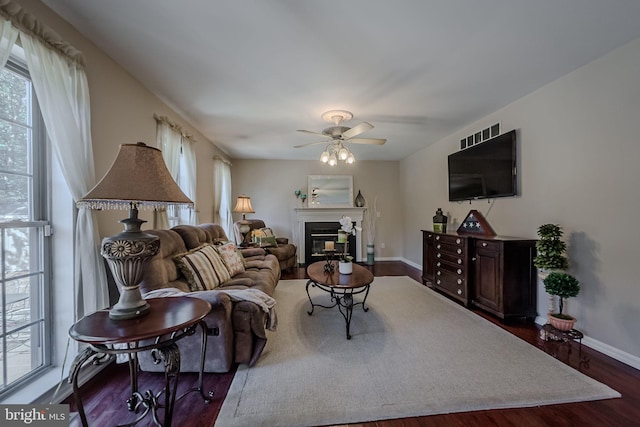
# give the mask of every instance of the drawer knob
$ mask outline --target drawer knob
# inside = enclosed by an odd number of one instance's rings
[[[439,279],[437,279],[437,284],[440,285],[441,284],[441,280]]]
[[[456,243],[459,244],[461,243],[461,239],[457,238],[459,239],[456,239]]]
[[[457,249],[457,253],[460,254],[462,254],[462,249]]]
[[[442,257],[441,256],[441,254],[439,253],[435,256],[438,258]]]
[[[439,243],[436,247],[437,249],[441,249],[441,245]]]
[[[457,274],[459,274],[459,275],[463,273],[464,272],[460,269],[457,269]]]
[[[437,262],[436,266],[439,267],[441,266],[441,263],[439,262]]]
[[[460,286],[461,285],[463,281],[461,280],[463,279],[458,279],[457,282]]]
[[[462,290],[460,289],[458,289],[457,292],[458,295],[462,295]]]
[[[436,240],[440,240],[440,236],[436,236]]]
[[[482,246],[485,247],[488,245],[486,242],[482,242]]]
[[[438,270],[436,274],[439,276],[441,275],[441,271]]]
[[[463,263],[462,259],[458,259],[457,262],[458,264],[462,264]]]
[[[429,233],[427,237],[430,238],[433,236],[430,234]]]

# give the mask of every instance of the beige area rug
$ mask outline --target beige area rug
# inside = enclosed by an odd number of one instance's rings
[[[352,340],[345,338],[345,320],[336,309],[316,308],[312,316],[306,314],[310,307],[303,280],[280,281],[276,289],[278,331],[271,333],[263,355],[253,368],[239,367],[215,424],[220,427],[243,426],[310,426],[352,423],[454,412],[544,405],[620,397],[619,393],[569,367],[538,349],[407,277],[377,277],[373,283],[367,301],[368,313],[356,306],[351,325]],[[328,295],[315,288],[310,288],[313,301],[330,305]]]

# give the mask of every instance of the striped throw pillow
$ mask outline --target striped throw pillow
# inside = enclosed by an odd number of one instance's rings
[[[215,289],[218,285],[229,280],[231,277],[227,268],[213,245],[203,245],[186,253],[175,256],[174,260],[186,278],[192,291],[209,290]]]

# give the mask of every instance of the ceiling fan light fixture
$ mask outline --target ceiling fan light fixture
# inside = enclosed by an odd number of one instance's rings
[[[353,164],[355,161],[355,156],[351,153],[350,153],[346,160],[346,163],[349,164]]]
[[[330,157],[329,153],[325,148],[325,151],[323,151],[320,157],[320,159],[323,163],[327,163],[328,162]]]
[[[348,149],[344,147],[341,147],[338,152],[338,156],[340,160],[346,161],[349,156],[350,153]]]
[[[335,166],[337,163],[337,159],[335,153],[334,154],[333,152],[328,161],[328,164],[331,166]]]

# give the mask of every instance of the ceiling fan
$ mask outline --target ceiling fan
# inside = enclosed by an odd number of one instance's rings
[[[349,164],[354,162],[355,158],[345,143],[383,145],[387,139],[373,138],[354,138],[357,136],[375,127],[367,122],[363,122],[351,128],[349,127],[340,125],[343,121],[347,121],[353,118],[353,113],[342,110],[332,110],[322,114],[322,118],[326,121],[331,122],[335,125],[324,129],[321,133],[305,130],[298,130],[298,132],[321,136],[329,140],[313,142],[294,146],[294,148],[300,148],[318,144],[328,144],[321,156],[320,160],[332,166],[336,165],[338,159],[342,160]]]

